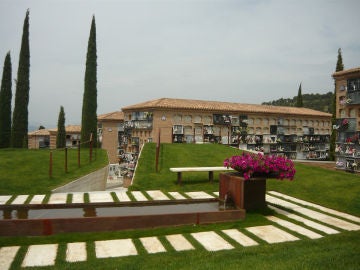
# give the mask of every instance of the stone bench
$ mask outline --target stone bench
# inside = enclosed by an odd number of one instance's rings
[[[171,173],[172,172],[176,172],[177,174],[177,183],[180,184],[181,184],[182,180],[182,173],[185,172],[208,172],[209,174],[209,181],[213,181],[214,170],[215,171],[229,171],[233,170],[232,168],[222,167],[182,167],[178,168],[170,168]]]

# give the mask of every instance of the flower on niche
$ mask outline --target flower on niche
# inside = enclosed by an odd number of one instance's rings
[[[278,156],[272,155],[254,154],[243,153],[241,156],[233,156],[224,160],[224,166],[229,168],[230,167],[235,170],[243,174],[244,179],[247,180],[254,176],[265,176],[269,178],[286,179],[293,180],[296,170],[295,170],[293,161],[285,157]]]

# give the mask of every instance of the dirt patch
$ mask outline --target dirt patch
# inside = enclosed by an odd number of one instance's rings
[[[317,167],[319,167],[330,170],[334,170],[334,171],[336,170],[335,163],[336,162],[318,162],[314,161],[314,162],[309,161],[303,162],[300,161],[299,163],[303,163],[301,164]]]

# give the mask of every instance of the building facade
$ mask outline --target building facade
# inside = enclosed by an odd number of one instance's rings
[[[331,114],[305,108],[271,106],[211,101],[161,98],[121,108],[124,114],[124,126],[120,146],[124,152],[138,152],[141,145],[146,142],[177,143],[217,143],[237,145],[245,149],[261,151],[265,153],[282,154],[294,159],[327,159],[331,129]]]
[[[28,133],[28,148],[31,149],[47,148],[54,149],[56,148],[57,128],[53,129],[42,129],[34,131]],[[66,147],[76,147],[80,141],[81,133],[81,126],[77,125],[69,125],[65,127],[66,135]]]
[[[360,172],[360,143],[359,139],[360,135],[360,67],[336,72],[332,75],[335,81],[336,103],[336,122],[333,128],[337,131],[337,137],[335,150],[336,158],[337,158],[336,163],[337,168],[350,171]]]
[[[107,150],[109,161],[111,164],[119,162],[119,158],[121,154],[120,149],[122,149],[120,142],[121,142],[121,135],[124,130],[124,116],[122,111],[118,111],[104,114],[98,116],[98,137],[101,144],[101,148]]]

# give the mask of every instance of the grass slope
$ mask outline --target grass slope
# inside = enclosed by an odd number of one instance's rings
[[[143,148],[136,172],[133,189],[145,190],[160,189],[166,191],[193,191],[197,190],[210,191],[216,191],[218,188],[218,182],[210,183],[206,180],[208,177],[208,172],[199,172],[183,173],[183,185],[179,187],[176,183],[177,179],[176,173],[170,172],[169,168],[173,167],[222,166],[224,159],[233,155],[240,155],[242,151],[222,145],[210,144],[161,144],[159,162],[159,173],[156,173],[155,155],[156,153],[156,146],[153,142],[152,144],[146,144]],[[217,179],[219,173],[214,173],[214,179]]]
[[[218,173],[214,175],[214,182],[210,183],[206,172],[194,173],[183,173],[183,185],[180,186],[176,184],[177,174],[170,172],[168,168],[175,167],[200,166],[222,166],[224,159],[233,155],[240,155],[242,151],[222,145],[204,144],[161,144],[160,156],[159,173],[155,173],[155,144],[146,144],[142,151],[135,177],[133,189],[146,190],[160,189],[166,191],[199,191],[201,190],[211,192],[218,191]],[[349,212],[356,215],[360,215],[360,178],[358,174],[352,174],[341,171],[332,171],[322,168],[296,163],[295,167],[297,171],[293,181],[271,179],[267,181],[267,189],[277,191],[309,201],[323,205],[342,211]]]
[[[105,166],[108,164],[106,151],[99,149],[94,150],[93,155],[93,162],[89,164],[89,150],[85,149],[81,150],[81,167],[78,169],[77,158],[77,150],[73,149],[68,149],[68,173],[65,173],[64,160],[64,150],[58,151],[53,151],[53,177],[49,179],[49,162],[50,150],[44,150],[10,149],[0,149],[0,195],[9,194],[37,194],[50,193],[52,189],[69,182],[80,177]]]

